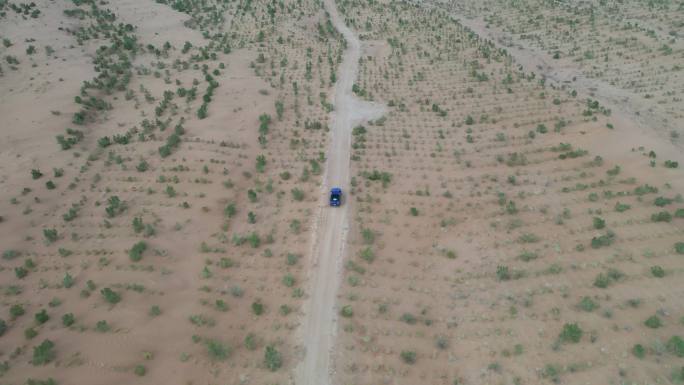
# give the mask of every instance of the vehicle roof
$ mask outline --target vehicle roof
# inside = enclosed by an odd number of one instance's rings
[[[340,193],[342,192],[341,188],[337,187],[335,187],[331,189],[331,192],[334,193]]]

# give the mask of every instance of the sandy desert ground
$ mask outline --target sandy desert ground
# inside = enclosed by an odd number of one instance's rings
[[[684,3],[668,0],[572,1],[217,0],[0,0],[0,385],[157,384],[370,385],[381,384],[684,384],[684,63]],[[338,185],[346,191],[342,208],[327,207],[327,190]]]

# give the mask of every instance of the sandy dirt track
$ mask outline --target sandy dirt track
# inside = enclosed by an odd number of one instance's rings
[[[305,318],[299,331],[299,338],[305,350],[305,357],[296,370],[296,385],[325,385],[330,383],[331,367],[331,357],[334,339],[336,316],[336,295],[340,282],[340,270],[344,256],[344,246],[349,227],[348,219],[350,207],[345,196],[342,208],[327,208],[327,191],[334,186],[340,186],[345,192],[349,190],[350,150],[351,130],[353,125],[381,117],[385,109],[377,104],[364,102],[354,97],[352,87],[357,75],[361,46],[359,39],[344,23],[337,11],[334,0],[325,0],[325,6],[336,29],[342,33],[347,43],[347,48],[341,65],[338,70],[338,80],[335,85],[334,100],[335,111],[331,114],[331,138],[325,174],[321,190],[321,199],[314,231],[309,270],[309,300],[305,308]]]

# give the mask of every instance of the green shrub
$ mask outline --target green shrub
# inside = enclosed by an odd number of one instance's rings
[[[599,217],[594,217],[593,220],[593,225],[594,229],[598,229],[597,230],[605,228],[605,220]]]
[[[510,279],[511,277],[508,266],[504,266],[501,265],[497,266],[496,275],[498,280],[501,281],[506,281]]]
[[[303,200],[305,195],[303,191],[301,189],[295,188],[291,190],[291,191],[293,198],[296,201],[301,201]]]
[[[517,257],[521,260],[526,262],[537,259],[538,257],[537,253],[534,252],[524,251]]]
[[[33,357],[31,363],[36,366],[40,365],[44,365],[50,362],[55,358],[56,354],[54,351],[54,343],[51,341],[46,339],[39,345],[33,348]]]
[[[26,268],[22,267],[16,267],[14,270],[15,274],[18,279],[22,279],[28,275],[28,271]]]
[[[590,312],[600,307],[599,304],[598,304],[589,297],[585,296],[586,297],[583,297],[579,304],[580,308],[585,311]]]
[[[31,171],[32,179],[36,180],[37,179],[41,178],[43,175],[41,171],[37,169],[32,169]]]
[[[10,307],[10,314],[12,319],[15,319],[25,314],[25,311],[22,304],[15,304]]]
[[[39,324],[43,324],[49,320],[50,318],[45,309],[42,309],[40,312],[36,313],[34,317],[36,322]]]
[[[672,214],[666,211],[662,211],[657,213],[652,214],[651,219],[654,222],[671,222],[672,218]]]
[[[98,332],[104,333],[110,331],[111,329],[110,325],[108,324],[106,320],[101,320],[96,323],[95,330]]]
[[[224,361],[231,355],[232,349],[228,345],[216,340],[212,339],[207,341],[206,345],[208,353],[211,359],[216,360]]]
[[[660,266],[655,265],[657,266],[651,266],[651,272],[654,277],[661,278],[665,276],[665,270]]]
[[[255,350],[257,347],[256,335],[253,333],[249,333],[245,338],[244,343],[245,347],[249,350]]]
[[[401,316],[400,320],[408,324],[412,325],[416,324],[417,320],[415,316],[410,313],[405,313]]]
[[[2,319],[0,319],[0,336],[4,335],[8,327],[6,321]]]
[[[623,212],[628,210],[632,207],[630,205],[617,202],[615,206],[615,211],[619,212]]]
[[[582,337],[583,333],[582,329],[579,327],[577,323],[565,323],[558,339],[562,342],[578,343]]]
[[[611,245],[614,242],[615,238],[615,233],[609,230],[605,235],[602,235],[597,237],[593,237],[591,241],[591,247],[595,249]]]
[[[667,348],[669,352],[677,356],[678,357],[684,357],[684,339],[683,339],[679,336],[672,336],[668,341],[666,345]]]
[[[69,327],[73,325],[75,322],[75,316],[71,313],[67,313],[62,316],[62,323],[65,327]]]
[[[257,302],[253,302],[251,306],[253,313],[258,316],[263,314],[264,310],[264,305],[259,301],[255,301]]]
[[[633,348],[632,347],[632,352],[634,356],[640,359],[643,359],[646,355],[646,349],[643,345],[639,344],[635,344]]]
[[[104,288],[101,290],[101,294],[106,301],[111,304],[115,304],[121,301],[121,295],[115,292],[109,288]]]
[[[38,334],[38,333],[34,328],[30,327],[24,330],[24,335],[26,339],[31,339],[37,336]]]
[[[684,254],[684,242],[676,242],[674,246],[675,250],[678,254]]]
[[[265,348],[264,362],[267,368],[272,371],[277,371],[282,365],[282,357],[280,353],[276,350],[274,346],[270,345]]]
[[[352,317],[353,315],[353,310],[351,305],[346,305],[344,306],[343,306],[340,313],[343,317],[348,318]]]
[[[663,207],[672,203],[673,201],[673,199],[667,198],[661,196],[656,198],[655,197],[654,204],[655,205],[659,207]]]
[[[655,315],[653,315],[644,321],[644,325],[650,328],[655,329],[659,328],[663,326],[663,324],[660,318]]]
[[[419,212],[417,208],[413,207],[411,207],[410,210],[410,215],[413,216],[418,216]]]
[[[414,351],[405,351],[407,350],[400,352],[400,356],[405,363],[409,364],[413,364],[416,362],[417,356],[416,352]]]
[[[141,364],[137,364],[134,369],[134,373],[138,376],[142,377],[143,375],[144,377],[147,372],[147,370],[145,366]]]
[[[48,244],[53,243],[58,239],[58,234],[56,229],[43,229],[43,234]]]
[[[129,251],[129,256],[131,260],[131,261],[136,262],[141,261],[143,252],[147,249],[147,245],[145,241],[140,241],[133,245],[133,246]]]

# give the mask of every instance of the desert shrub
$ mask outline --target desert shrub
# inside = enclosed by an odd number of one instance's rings
[[[50,318],[45,309],[42,309],[40,312],[36,313],[34,317],[36,322],[39,324],[43,324],[49,320],[49,318]]]
[[[375,239],[375,234],[372,229],[366,228],[361,228],[361,233],[363,240],[365,244],[369,245],[373,243]]]
[[[25,314],[25,310],[22,304],[15,304],[10,307],[10,315],[12,319],[15,319]]]
[[[111,304],[115,304],[121,301],[121,295],[115,292],[109,288],[104,288],[101,290],[101,294],[106,301]]]
[[[416,363],[417,355],[415,351],[409,351],[405,350],[400,353],[400,356],[403,361],[408,364],[412,364]]]
[[[605,226],[605,220],[599,217],[594,217],[593,220],[593,225],[594,229],[603,229]]]
[[[419,212],[417,208],[413,207],[411,207],[410,210],[410,215],[414,216],[418,216]]]
[[[303,200],[305,195],[303,191],[301,189],[297,188],[293,188],[291,191],[293,199],[296,201],[301,201]]]
[[[360,257],[366,261],[366,262],[371,263],[375,260],[375,255],[373,251],[370,247],[366,247],[360,251]]]
[[[32,179],[36,180],[37,179],[41,178],[43,175],[41,171],[37,169],[32,169],[31,171]]]
[[[340,314],[344,317],[349,318],[353,316],[353,310],[351,305],[346,305],[344,306],[343,306],[340,312]]]
[[[0,319],[0,336],[4,335],[8,327],[6,321],[2,319]]]
[[[283,277],[282,282],[286,287],[290,287],[294,286],[295,282],[295,281],[294,277],[290,274],[288,273]]]
[[[667,350],[678,357],[684,357],[684,339],[681,338],[683,337],[677,336],[672,336],[668,341],[666,345]]]
[[[510,279],[511,277],[510,273],[509,268],[508,266],[498,265],[496,271],[496,275],[498,280],[501,281],[506,281]]]
[[[24,330],[24,335],[26,339],[32,339],[38,335],[38,333],[34,328],[30,327]]]
[[[110,331],[111,329],[110,325],[108,324],[106,320],[101,320],[96,323],[95,330],[98,332],[104,333]]]
[[[565,323],[558,339],[562,342],[578,343],[582,337],[583,333],[582,329],[579,327],[577,323]]]
[[[593,237],[591,241],[591,247],[595,249],[611,245],[614,242],[615,238],[615,233],[609,230],[606,234],[597,237]]]
[[[654,204],[655,205],[659,207],[663,207],[672,203],[673,201],[673,199],[667,198],[661,196],[656,198],[655,197]]]
[[[524,251],[517,257],[521,260],[526,262],[537,259],[538,257],[537,253],[534,252]]]
[[[408,324],[412,325],[416,324],[417,320],[417,319],[413,314],[409,313],[404,313],[400,318],[400,320]]]
[[[141,364],[137,364],[134,369],[134,373],[138,376],[145,376],[145,375],[147,372],[147,370],[145,366]]]
[[[661,319],[655,315],[653,315],[644,321],[644,325],[650,328],[655,329],[659,328],[664,325],[663,324]]]
[[[675,210],[674,218],[684,218],[684,209],[682,208]]]
[[[667,168],[678,168],[678,163],[677,161],[667,160],[664,162],[664,166]]]
[[[28,275],[28,271],[26,268],[19,266],[21,267],[16,267],[14,270],[15,274],[18,279],[22,279],[26,277]]]
[[[67,288],[71,288],[73,285],[75,281],[73,277],[67,272],[64,277],[62,283],[63,283],[63,287]]]
[[[56,354],[54,350],[54,343],[51,341],[46,339],[39,345],[33,348],[33,355],[31,363],[36,366],[40,365],[44,365],[50,362],[55,358]]]
[[[162,312],[159,306],[158,305],[154,305],[152,306],[151,306],[148,312],[148,315],[154,317],[161,315]]]
[[[282,365],[282,357],[280,353],[276,350],[274,346],[270,345],[265,348],[264,362],[267,368],[272,371],[277,371]]]
[[[680,254],[684,254],[684,242],[676,242],[674,246],[676,253]]]
[[[586,297],[583,297],[579,304],[580,308],[585,311],[590,312],[598,308],[599,308],[599,304],[594,301],[589,297],[585,296]]]
[[[136,170],[139,172],[144,172],[148,170],[149,169],[149,165],[147,161],[143,160],[136,166]]]
[[[449,345],[449,341],[447,337],[442,335],[438,336],[437,337],[435,343],[437,348],[441,349],[442,350],[447,349]]]
[[[144,224],[141,217],[135,217],[132,222],[132,225],[135,233],[137,234],[141,233],[144,229]]]
[[[67,313],[62,316],[62,323],[65,327],[69,327],[73,325],[75,322],[75,316],[71,313]]]
[[[217,340],[211,339],[206,342],[207,351],[211,359],[215,360],[222,361],[226,360],[231,354],[232,350],[228,345],[221,342]]]
[[[639,344],[635,344],[632,349],[632,352],[634,356],[640,359],[643,359],[646,355],[646,349],[643,345]]]
[[[659,266],[655,265],[657,266],[652,266],[650,270],[653,276],[659,278],[661,278],[665,276],[665,270],[660,266]]]
[[[126,203],[120,200],[119,196],[111,196],[108,200],[105,209],[106,214],[110,218],[114,217],[119,214],[120,214],[126,210]]]
[[[662,211],[657,213],[652,214],[651,219],[654,222],[671,222],[672,218],[672,214],[666,211]]]
[[[251,306],[253,313],[258,316],[263,314],[264,310],[264,305],[259,301],[255,301],[257,302],[253,302]]]
[[[53,243],[58,240],[58,233],[56,229],[43,229],[43,234],[48,244]]]
[[[253,333],[249,333],[245,338],[244,343],[245,347],[249,350],[254,350],[257,348],[257,344],[256,335]]]
[[[133,245],[133,246],[129,251],[129,256],[131,260],[131,261],[136,262],[140,261],[142,259],[142,255],[147,248],[147,246],[146,242],[142,241],[140,241]]]

